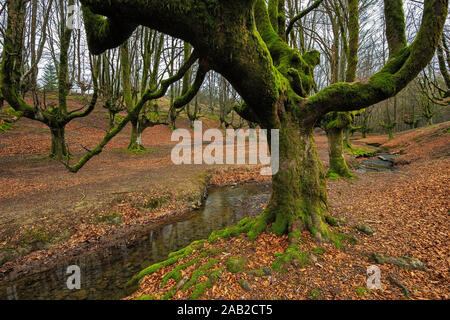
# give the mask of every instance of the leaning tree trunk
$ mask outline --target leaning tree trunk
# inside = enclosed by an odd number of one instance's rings
[[[51,133],[51,150],[50,157],[54,158],[54,159],[59,161],[69,156],[69,154],[66,143],[65,138],[65,126],[56,126],[54,127],[50,127]]]
[[[328,128],[327,132],[329,151],[329,170],[327,174],[330,178],[344,177],[348,178],[352,177],[352,176],[346,162],[343,154],[344,150],[343,145],[343,128],[337,128],[333,127],[329,129]]]
[[[263,224],[257,227],[263,230],[267,224],[273,223],[271,230],[278,235],[300,231],[309,230],[317,240],[329,239],[330,235],[324,219],[328,209],[327,203],[326,180],[325,172],[322,164],[318,157],[313,138],[313,127],[303,128],[293,123],[284,123],[280,131],[279,153],[280,157],[280,165],[278,173],[273,176],[272,196],[267,208],[262,214]]]

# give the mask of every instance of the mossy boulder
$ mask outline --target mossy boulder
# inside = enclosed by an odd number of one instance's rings
[[[355,227],[357,230],[367,235],[372,235],[376,232],[375,231],[372,227],[365,225],[360,224]]]
[[[233,257],[229,258],[226,264],[227,269],[229,272],[236,273],[243,271],[247,263],[247,259],[242,257]]]
[[[239,279],[239,283],[243,290],[244,289],[246,291],[250,291],[252,288],[251,284],[246,280],[241,279],[240,281]]]

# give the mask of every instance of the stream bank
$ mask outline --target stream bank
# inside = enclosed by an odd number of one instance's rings
[[[125,289],[125,284],[136,273],[148,266],[165,259],[170,252],[178,250],[196,240],[207,238],[212,231],[235,224],[246,216],[254,217],[261,212],[261,208],[269,199],[271,192],[271,185],[266,183],[219,187],[212,187],[209,191],[209,195],[205,203],[198,209],[176,218],[169,220],[158,226],[152,226],[135,234],[133,241],[125,241],[83,256],[67,260],[49,268],[44,265],[40,265],[40,270],[35,270],[31,273],[22,277],[12,274],[0,283],[0,299],[42,299],[46,300],[61,299],[72,299],[76,300],[87,299],[101,300],[106,299],[121,299],[128,295],[133,288]],[[67,279],[70,275],[66,274],[67,266],[76,265],[81,268],[81,290],[69,290],[66,285]]]

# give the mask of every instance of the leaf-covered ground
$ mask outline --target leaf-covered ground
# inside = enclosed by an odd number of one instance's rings
[[[255,242],[248,241],[245,236],[219,240],[213,243],[205,242],[190,255],[143,278],[138,291],[127,299],[154,299],[167,298],[182,299],[197,298],[206,299],[449,299],[450,293],[449,271],[450,267],[449,213],[450,207],[450,161],[447,150],[450,141],[447,124],[405,133],[387,144],[393,152],[401,152],[403,161],[411,164],[402,166],[398,172],[370,173],[360,174],[356,180],[331,181],[328,186],[331,213],[340,223],[331,230],[349,235],[348,239],[340,249],[329,243],[314,244],[307,232],[303,232],[301,250],[307,257],[306,261],[289,266],[285,273],[271,270],[278,255],[284,252],[288,245],[287,237],[277,237],[272,234],[263,233]],[[419,269],[400,267],[391,263],[382,264],[373,260],[373,253],[397,257],[409,257],[419,259],[426,267]],[[367,276],[367,266],[376,265],[381,269],[382,290],[368,290],[366,286]],[[368,138],[367,142],[387,142],[385,137]],[[239,269],[233,269],[233,261],[242,261]],[[174,275],[176,270],[179,274],[168,279],[167,274]],[[368,234],[358,230],[368,230],[374,233]]]

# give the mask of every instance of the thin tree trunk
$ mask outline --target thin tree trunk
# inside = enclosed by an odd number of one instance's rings
[[[344,153],[343,138],[343,128],[331,128],[327,131],[329,150],[329,155],[330,167],[328,173],[327,172],[328,177],[333,178],[344,177],[348,178],[352,177],[352,176],[345,160],[343,153]]]

